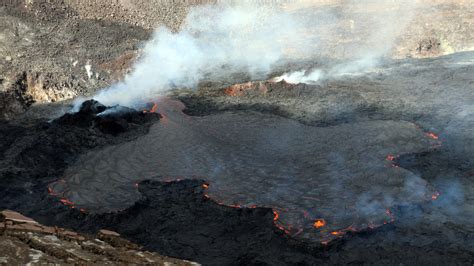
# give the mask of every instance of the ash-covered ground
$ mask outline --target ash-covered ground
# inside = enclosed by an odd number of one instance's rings
[[[474,55],[472,51],[472,3],[446,0],[433,3],[421,2],[423,11],[407,25],[408,29],[390,48],[395,58],[414,57],[407,59],[388,59],[367,65],[335,74],[331,71],[351,62],[351,52],[362,54],[361,43],[377,51],[379,38],[364,42],[374,23],[360,24],[358,19],[365,14],[377,14],[384,5],[365,6],[322,3],[302,7],[284,6],[299,16],[319,16],[318,35],[338,42],[323,42],[315,57],[281,64],[264,78],[238,72],[222,76],[220,80],[200,80],[197,90],[179,89],[179,78],[167,97],[157,97],[147,80],[139,79],[134,96],[152,91],[139,106],[105,106],[93,101],[87,101],[70,113],[70,99],[80,95],[90,96],[129,73],[133,62],[145,49],[140,42],[150,38],[154,23],[166,24],[174,31],[179,31],[189,4],[149,6],[146,12],[127,0],[115,4],[79,2],[31,1],[26,4],[0,6],[0,20],[4,25],[0,34],[0,103],[1,116],[10,120],[0,120],[0,208],[18,211],[45,225],[62,227],[93,234],[104,228],[116,231],[126,238],[160,254],[211,265],[262,264],[336,265],[345,264],[472,265],[474,258],[473,188],[474,122]],[[296,79],[290,73],[320,73],[321,79]],[[390,21],[390,9],[376,15]],[[272,80],[276,76],[292,77],[291,82]],[[183,78],[196,73],[185,70],[175,77]],[[100,94],[101,100],[110,101],[115,94]],[[202,67],[191,58],[182,59],[193,66]],[[145,15],[156,7],[156,16]],[[171,74],[162,68],[156,73]]]

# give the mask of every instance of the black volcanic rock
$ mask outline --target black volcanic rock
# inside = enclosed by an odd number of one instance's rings
[[[97,101],[93,99],[89,100],[88,100],[82,103],[80,108],[79,113],[92,114],[98,114],[108,109],[106,106]]]
[[[83,128],[89,128],[93,130],[97,129],[103,133],[115,135],[128,131],[131,127],[153,121],[159,120],[160,116],[158,113],[151,113],[149,112],[145,113],[128,107],[118,106],[108,107],[93,99],[83,102],[81,105],[78,112],[74,113],[67,113],[61,117],[52,122],[57,124],[75,126]]]

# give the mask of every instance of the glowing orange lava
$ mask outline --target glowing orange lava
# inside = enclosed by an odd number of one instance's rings
[[[60,202],[65,206],[75,209],[76,208],[75,203],[66,198],[64,198],[64,194],[63,193],[59,193],[59,194],[54,191],[53,188],[49,187],[47,187],[48,194],[54,197],[58,197]],[[62,183],[66,183],[65,180],[61,179],[59,180],[58,180],[55,182]],[[86,210],[82,209],[81,208],[81,212],[86,212],[84,211]]]
[[[427,132],[425,135],[430,138],[435,139],[433,140],[438,140],[439,138],[436,134],[431,132]]]
[[[336,236],[340,236],[346,234],[348,232],[357,232],[358,230],[351,225],[344,229],[338,231],[334,231],[330,232],[330,234]]]
[[[147,110],[143,110],[143,113],[156,113],[158,109],[158,106],[155,102],[154,104],[150,110],[149,111]]]
[[[314,223],[313,222],[313,227],[318,228],[324,227],[326,225],[326,221],[323,219],[316,219]]]
[[[204,189],[208,189],[209,185],[207,184],[202,184],[202,188]]]
[[[279,218],[279,213],[277,211],[273,210],[274,217],[274,221],[277,221]]]
[[[273,210],[274,217],[273,221],[274,219],[274,224],[275,226],[286,234],[288,234],[291,232],[288,230],[291,230],[291,226],[289,226],[289,229],[287,229],[282,225],[278,222],[279,218],[279,213],[277,211]]]
[[[436,191],[431,197],[432,200],[436,200],[440,195],[440,193]]]
[[[75,204],[71,201],[65,198],[61,198],[63,199],[60,199],[60,203],[61,202],[66,206],[73,208],[75,208],[74,206]]]
[[[389,154],[386,158],[386,160],[390,161],[394,161],[396,157],[392,155]]]

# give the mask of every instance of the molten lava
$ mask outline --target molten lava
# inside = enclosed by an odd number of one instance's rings
[[[158,109],[158,106],[155,102],[152,107],[148,112],[148,110],[144,110],[143,113],[156,113]]]
[[[274,217],[274,221],[277,221],[279,218],[279,213],[277,211],[273,210]]]
[[[323,219],[316,219],[314,223],[313,222],[313,227],[318,228],[324,227],[326,225],[326,221]]]
[[[440,193],[436,191],[431,197],[432,200],[436,200],[440,195]]]
[[[341,236],[347,233],[348,232],[357,232],[357,228],[356,230],[352,225],[344,229],[337,231],[333,231],[329,234],[336,236]]]
[[[66,206],[68,206],[72,208],[76,208],[74,206],[75,204],[71,201],[65,198],[61,198],[63,199],[60,199],[60,202],[64,204]]]
[[[436,140],[440,139],[438,138],[440,137],[435,134],[436,133],[429,132],[428,131],[425,135],[430,138]]]
[[[278,222],[279,218],[279,213],[277,211],[273,210],[274,218],[273,217],[274,223],[274,225],[279,229],[285,233],[288,234],[290,233],[291,228],[288,229],[288,230]]]

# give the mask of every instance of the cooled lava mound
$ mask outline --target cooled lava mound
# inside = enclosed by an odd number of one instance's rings
[[[108,107],[93,99],[82,102],[77,112],[67,113],[53,122],[62,125],[70,125],[79,127],[96,129],[104,133],[115,135],[128,131],[132,127],[159,119],[160,115],[153,112],[147,113],[146,111],[140,112],[130,108],[121,106]]]

